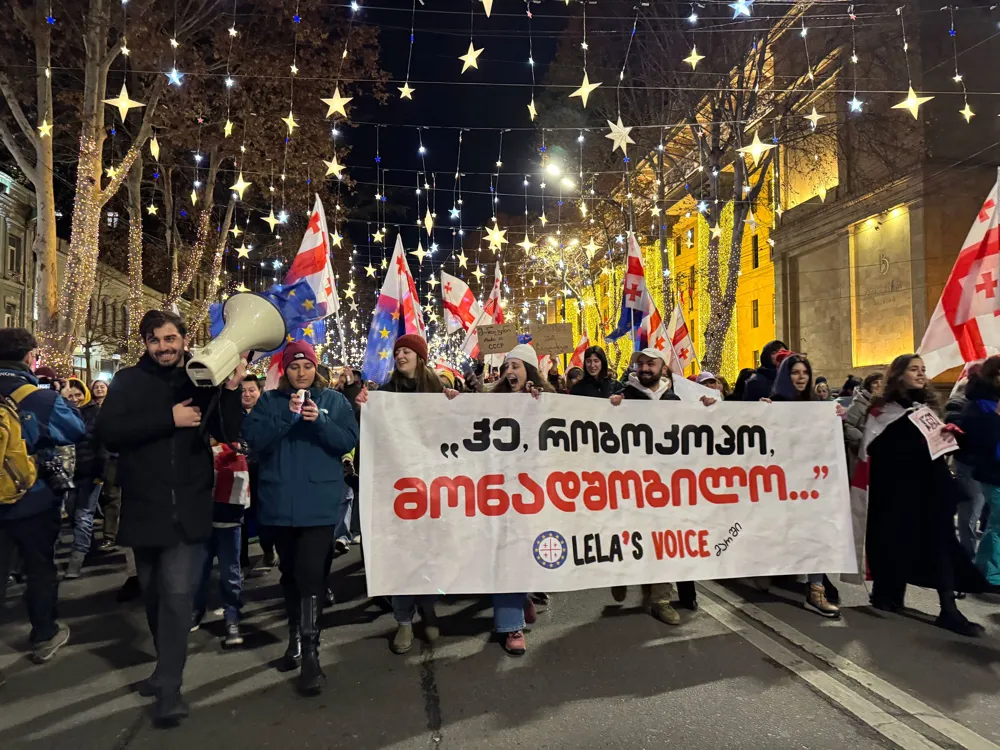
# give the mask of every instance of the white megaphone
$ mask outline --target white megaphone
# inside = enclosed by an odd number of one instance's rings
[[[225,303],[223,310],[224,329],[207,345],[196,350],[186,366],[187,373],[197,387],[214,387],[230,378],[240,363],[241,353],[251,350],[264,351],[274,350],[284,342],[287,331],[285,323],[278,308],[268,298],[252,293],[239,293],[230,297]]]

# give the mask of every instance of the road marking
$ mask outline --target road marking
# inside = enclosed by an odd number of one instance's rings
[[[867,699],[845,686],[817,667],[801,658],[769,636],[751,626],[729,610],[714,601],[701,598],[700,608],[769,657],[799,677],[825,696],[904,750],[943,750],[942,746],[933,742],[886,712]]]
[[[756,621],[769,628],[786,640],[829,665],[845,676],[866,688],[967,750],[1000,750],[999,746],[965,726],[947,717],[935,709],[814,640],[783,621],[765,612],[731,591],[715,583],[701,582],[703,588]]]

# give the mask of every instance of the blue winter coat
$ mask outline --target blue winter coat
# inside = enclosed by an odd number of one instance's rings
[[[244,421],[242,435],[259,465],[257,521],[263,525],[298,527],[334,525],[340,520],[337,512],[345,491],[342,457],[357,447],[360,431],[351,406],[341,393],[331,389],[312,390],[311,397],[321,412],[316,422],[307,422],[288,408],[291,391],[281,390],[266,391]]]

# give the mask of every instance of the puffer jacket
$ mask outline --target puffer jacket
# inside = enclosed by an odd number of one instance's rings
[[[860,387],[856,387],[852,400],[843,419],[843,426],[846,450],[848,460],[849,476],[852,475],[857,462],[863,440],[865,427],[872,398],[872,394]]]

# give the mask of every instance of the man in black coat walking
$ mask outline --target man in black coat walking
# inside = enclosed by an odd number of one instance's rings
[[[118,541],[133,549],[145,603],[147,619],[157,649],[157,666],[141,692],[157,698],[154,716],[159,724],[174,725],[189,713],[180,692],[193,613],[193,600],[204,563],[205,545],[212,531],[214,467],[209,434],[221,443],[238,440],[242,422],[240,386],[246,370],[244,361],[222,389],[196,388],[186,373],[185,326],[180,316],[164,311],[147,311],[139,326],[146,352],[135,365],[117,373],[98,418],[98,436],[111,450],[119,453],[118,478],[122,493],[122,515]]]
[[[765,345],[760,354],[760,364],[755,373],[746,383],[743,399],[745,401],[759,401],[763,398],[769,398],[774,385],[777,373],[776,355],[781,351],[788,349],[782,341],[774,340]]]

